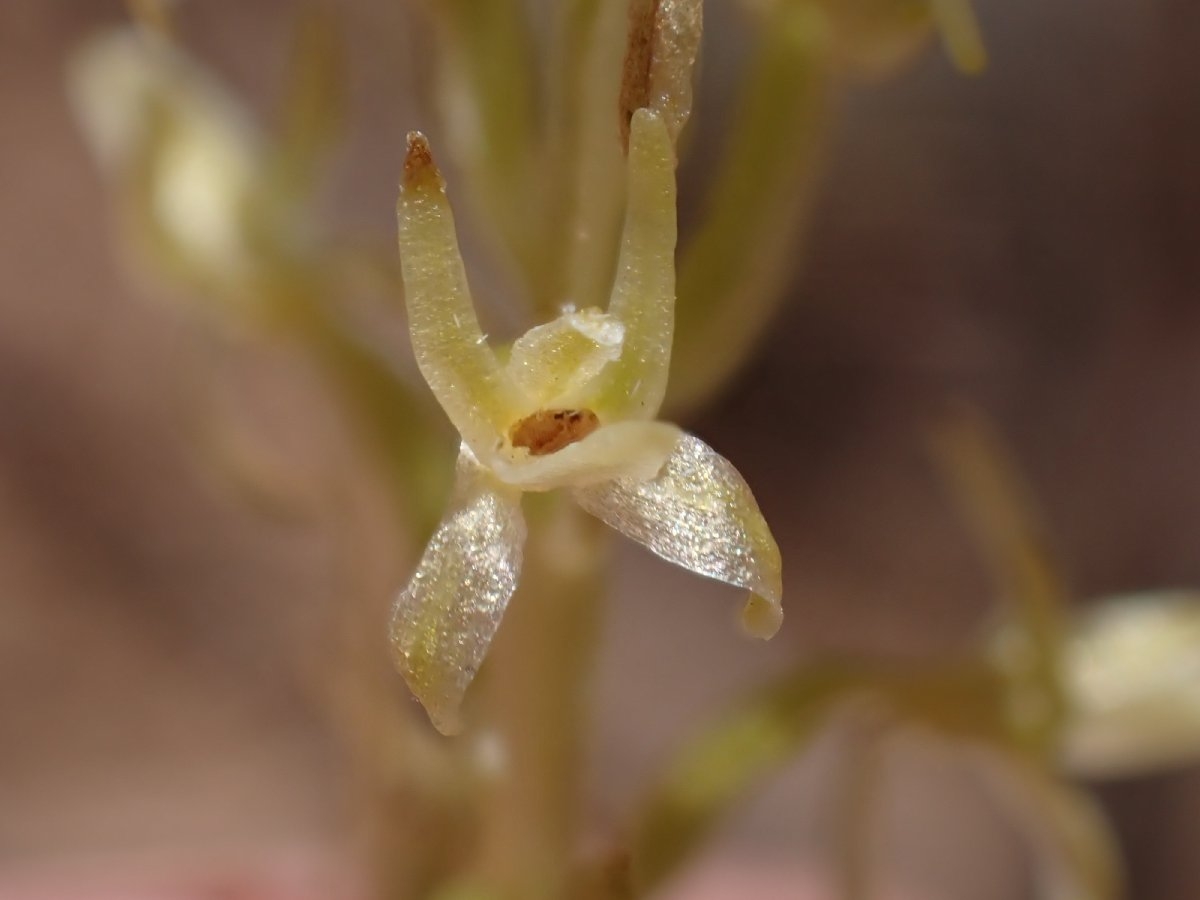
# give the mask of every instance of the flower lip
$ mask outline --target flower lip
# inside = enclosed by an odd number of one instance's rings
[[[583,439],[595,431],[600,425],[597,415],[589,409],[541,409],[515,423],[510,431],[510,442],[513,447],[526,448],[531,456],[541,456],[551,454]]]

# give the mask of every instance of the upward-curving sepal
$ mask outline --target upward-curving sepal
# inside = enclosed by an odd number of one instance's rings
[[[423,134],[410,133],[398,206],[399,242],[411,338],[418,367],[454,425],[477,456],[494,449],[497,434],[503,433],[520,404],[519,394],[483,334],[473,306],[458,245],[453,217],[443,182]]]
[[[658,476],[646,481],[624,478],[574,490],[573,496],[584,509],[663,558],[692,571],[751,591],[742,622],[753,636],[771,638],[783,621],[780,552],[746,482],[730,463],[697,438],[683,434]]]
[[[628,200],[615,281],[608,312],[625,326],[624,343],[620,359],[610,365],[596,381],[596,395],[590,405],[603,419],[653,418],[661,406],[666,387],[674,329],[676,218],[675,155],[663,117],[647,109],[640,109],[633,115],[628,162]]]
[[[396,666],[427,711],[433,724],[445,735],[461,731],[459,709],[465,693],[482,662],[519,577],[526,532],[518,491],[501,485],[464,449],[459,458],[454,502],[427,547],[415,574],[393,606],[390,635]]]

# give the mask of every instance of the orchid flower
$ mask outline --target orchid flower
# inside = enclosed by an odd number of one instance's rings
[[[413,348],[422,374],[462,438],[453,500],[393,610],[392,637],[396,665],[440,732],[460,731],[459,705],[485,655],[519,579],[526,530],[520,504],[523,492],[565,489],[580,507],[669,561],[751,592],[742,619],[748,633],[769,639],[782,622],[780,553],[747,484],[729,462],[695,437],[655,418],[665,393],[674,321],[675,151],[664,115],[643,107],[632,115],[627,160],[628,197],[619,259],[608,310],[566,308],[557,319],[534,328],[514,342],[505,363],[487,342],[473,308],[443,180],[422,134],[410,134],[398,210],[400,248]]]

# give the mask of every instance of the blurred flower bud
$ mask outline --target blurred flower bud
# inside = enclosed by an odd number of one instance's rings
[[[1184,592],[1167,592],[1128,596],[1106,601],[1085,615],[1071,635],[1065,661],[1065,676],[1072,712],[1064,738],[1064,761],[1071,771],[1090,777],[1120,776],[1186,762],[1200,756],[1200,595]]]

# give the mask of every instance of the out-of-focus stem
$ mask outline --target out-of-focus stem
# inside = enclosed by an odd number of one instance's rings
[[[840,663],[808,665],[772,684],[763,687],[687,741],[649,793],[637,817],[632,840],[631,878],[635,897],[650,896],[694,854],[720,820],[754,787],[787,761],[799,755],[823,728],[833,705],[867,682],[862,673]]]
[[[352,802],[362,831],[361,845],[378,894],[384,900],[405,900],[426,895],[452,868],[462,837],[469,832],[469,786],[463,761],[430,738],[424,725],[402,708],[394,671],[379,659],[378,647],[382,614],[375,585],[363,585],[355,592],[353,583],[344,583],[348,596],[338,597],[336,654],[319,689],[330,702],[336,730],[348,758],[347,775]],[[344,570],[363,568],[362,547],[342,539],[338,554]]]
[[[289,216],[309,204],[330,153],[342,131],[347,99],[345,48],[337,19],[327,8],[313,4],[302,9],[295,22],[285,87],[272,152],[273,158],[265,170],[277,202],[277,214]]]
[[[1040,896],[1052,898],[1077,898],[1081,900],[1116,900],[1123,896],[1120,854],[1115,836],[1099,804],[1084,791],[1047,773],[1041,766],[1019,755],[980,750],[976,754],[978,769],[1001,808],[1028,837],[1036,855]]]
[[[363,582],[369,568],[370,536],[357,535],[346,520],[337,531],[336,544],[343,590],[337,622],[341,655],[326,686],[349,753],[352,792],[363,815],[363,844],[374,883],[382,900],[400,900],[425,895],[453,869],[470,826],[470,767],[457,749],[434,745],[397,704],[396,676],[375,647],[385,619],[384,607],[375,602],[381,585]],[[435,526],[449,486],[446,449],[429,407],[423,406],[383,355],[328,306],[330,291],[319,275],[284,265],[269,294],[282,334],[301,344],[329,381],[387,479],[398,520],[404,523],[415,548]]]
[[[167,0],[125,0],[131,18],[143,28],[167,38],[173,38],[175,33],[175,27]]]
[[[989,664],[971,658],[928,667],[898,666],[848,660],[807,663],[776,682],[760,688],[729,713],[691,739],[671,764],[642,809],[633,839],[632,879],[636,897],[650,895],[696,851],[715,825],[746,793],[804,750],[824,726],[831,712],[849,700],[863,701],[870,714],[923,723],[946,733],[1003,745],[1007,743],[1007,725],[1001,700],[1006,685]]]
[[[603,0],[567,0],[559,5],[554,40],[551,45],[547,86],[547,112],[545,138],[544,183],[551,187],[542,198],[544,209],[543,221],[554,226],[545,233],[551,272],[548,276],[548,295],[536,298],[539,313],[552,313],[554,305],[570,298],[578,303],[582,298],[570,297],[566,285],[570,263],[580,236],[574,229],[562,225],[574,221],[582,205],[578,190],[578,177],[584,151],[581,128],[588,115],[584,95],[589,87],[586,77]],[[584,301],[581,306],[593,305]]]
[[[969,0],[929,0],[931,14],[940,33],[947,53],[957,68],[965,74],[979,74],[987,65],[987,53],[979,26]]]
[[[1009,695],[1013,725],[1041,752],[1050,753],[1067,713],[1061,670],[1066,627],[1067,593],[1040,530],[1032,497],[987,421],[976,411],[965,407],[936,433],[931,446],[992,568],[1003,598],[1012,610],[998,638],[997,661],[1013,682]]]
[[[447,439],[441,439],[431,409],[419,401],[384,356],[329,309],[321,285],[298,274],[288,278],[278,288],[279,323],[287,335],[301,343],[310,352],[353,417],[353,424],[374,454],[388,480],[400,516],[413,526],[412,537],[420,542],[435,526],[449,486],[450,471],[445,464]]]
[[[577,818],[588,676],[592,667],[605,541],[603,527],[558,495],[543,495],[528,505],[530,533],[521,587],[512,601],[480,679],[475,741],[494,773],[484,798],[479,867],[482,882],[506,900],[538,900],[564,897],[578,837]]]
[[[872,825],[881,784],[883,746],[882,723],[873,720],[860,722],[850,737],[851,745],[841,764],[839,800],[833,838],[835,842],[835,864],[841,900],[867,900],[871,897]]]
[[[721,168],[707,202],[704,220],[684,249],[679,265],[677,319],[668,404],[674,411],[695,408],[723,384],[742,361],[768,321],[797,250],[796,224],[808,205],[811,182],[830,110],[828,22],[816,6],[778,3],[764,28],[730,133]]]
[[[618,131],[618,96],[626,30],[626,3],[621,0],[575,0],[564,5],[564,18],[554,60],[549,155],[549,171],[555,174],[561,188],[547,221],[553,225],[548,246],[562,248],[553,255],[559,262],[558,295],[550,298],[552,304],[569,301],[580,307],[605,306],[615,265],[624,193],[624,170]]]
[[[496,234],[516,262],[531,297],[540,298],[549,292],[547,265],[536,216],[529,213],[541,183],[537,169],[539,129],[536,62],[538,55],[522,0],[429,0],[428,6],[438,26],[443,47],[440,61],[444,118],[450,130],[449,144],[459,154],[458,160],[469,182],[470,194],[479,197]]]

